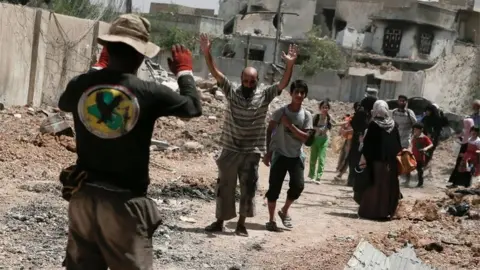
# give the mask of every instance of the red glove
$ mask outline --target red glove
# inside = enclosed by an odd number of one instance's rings
[[[107,48],[104,46],[101,52],[99,59],[95,65],[92,67],[96,67],[105,68],[108,66],[109,58]]]
[[[183,71],[192,71],[193,69],[193,65],[192,54],[190,50],[186,48],[182,45],[174,45],[172,48],[172,58],[167,59],[170,70],[176,75],[180,72]]]

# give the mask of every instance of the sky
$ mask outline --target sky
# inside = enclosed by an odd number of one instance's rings
[[[216,13],[218,12],[219,0],[152,0],[154,1],[148,0],[133,0],[133,4],[134,8],[138,8],[144,12],[149,12],[151,2],[166,3],[174,3],[176,4],[188,6],[202,8],[215,9]]]

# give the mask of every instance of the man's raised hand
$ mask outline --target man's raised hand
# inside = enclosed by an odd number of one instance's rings
[[[282,58],[285,62],[290,63],[295,63],[296,60],[298,56],[298,47],[296,44],[292,44],[289,46],[288,53],[287,55],[285,52],[282,52]]]
[[[210,53],[211,45],[212,45],[207,34],[203,33],[201,34],[200,35],[200,45],[201,51],[205,54],[206,54]]]

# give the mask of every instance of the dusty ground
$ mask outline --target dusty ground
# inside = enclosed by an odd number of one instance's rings
[[[405,197],[398,219],[386,224],[358,219],[356,215],[357,206],[352,199],[351,188],[332,182],[337,155],[330,152],[327,163],[327,171],[321,185],[308,183],[300,200],[294,205],[291,213],[296,228],[282,233],[271,233],[263,230],[268,214],[262,197],[267,187],[268,168],[260,168],[260,187],[257,199],[257,217],[249,220],[250,238],[234,237],[235,219],[227,223],[228,231],[220,235],[206,235],[202,229],[213,220],[215,207],[212,189],[217,174],[212,155],[219,149],[216,142],[220,134],[223,103],[205,93],[204,116],[188,121],[171,118],[159,120],[154,137],[159,140],[165,140],[181,149],[170,151],[152,151],[150,194],[158,203],[166,218],[163,225],[157,230],[154,240],[155,256],[155,269],[343,269],[359,240],[365,238],[388,254],[397,250],[407,241],[414,243],[418,255],[426,262],[445,269],[478,269],[480,254],[479,221],[452,217],[442,211],[443,207],[451,203],[444,190],[445,182],[453,165],[450,142],[444,143],[439,149],[434,160],[433,172],[424,189],[402,188]],[[63,258],[67,232],[66,203],[61,199],[57,177],[61,168],[75,161],[71,138],[38,137],[38,127],[46,117],[40,110],[26,108],[9,108],[0,112],[0,213],[0,269],[59,269]],[[332,113],[338,118],[350,110],[351,104],[333,103]],[[426,251],[426,246],[434,242],[443,247],[443,252]],[[289,97],[285,95],[271,105],[277,109]],[[472,207],[480,203],[477,197],[468,196]],[[315,109],[315,102],[309,100],[307,107]]]

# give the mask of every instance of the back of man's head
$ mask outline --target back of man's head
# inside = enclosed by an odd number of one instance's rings
[[[131,46],[121,42],[110,42],[106,44],[109,53],[110,61],[116,63],[121,62],[122,64],[131,66],[137,69],[141,64],[144,58],[145,57],[132,47]]]

